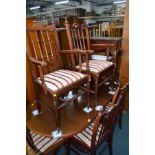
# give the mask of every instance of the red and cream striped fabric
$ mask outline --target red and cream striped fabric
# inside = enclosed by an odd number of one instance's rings
[[[91,147],[91,142],[93,133],[94,123],[95,122],[92,123],[86,128],[81,132],[73,136],[73,138],[84,143],[89,147]],[[102,127],[102,123],[101,125],[100,123],[97,131],[96,140],[96,144],[97,142],[99,137],[100,131]]]
[[[90,72],[97,73],[99,73],[103,71],[109,67],[113,65],[113,63],[108,61],[100,60],[89,60],[89,66]],[[83,63],[82,64],[82,70],[86,70],[86,62],[85,62]],[[78,66],[75,67],[78,68],[79,68],[79,64]]]
[[[46,150],[50,147],[51,147],[62,140],[62,138],[58,139],[51,138],[42,136],[38,134],[36,134],[36,133],[31,131],[30,133],[35,146],[40,152],[44,152]]]
[[[45,83],[48,89],[54,92],[55,92],[62,89],[63,88],[72,84],[86,77],[87,76],[83,74],[78,72],[67,70],[60,70],[44,75],[44,77]],[[41,85],[42,83],[43,82],[39,79],[41,78],[39,78],[35,81]]]

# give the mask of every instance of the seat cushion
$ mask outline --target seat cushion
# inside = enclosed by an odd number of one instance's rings
[[[108,61],[100,60],[89,60],[89,68],[91,73],[95,73],[98,74],[108,68],[113,65],[113,63]],[[85,62],[83,63],[82,64],[82,70],[84,70],[85,72],[86,68],[86,62]],[[79,68],[79,64],[78,66],[75,67],[78,68]]]
[[[105,60],[103,61],[107,60],[107,56],[101,55],[92,55],[91,59],[96,60]],[[112,61],[112,56],[109,56],[108,59],[110,61]]]
[[[83,74],[78,72],[67,70],[57,70],[59,71],[55,71],[51,73],[44,75],[44,77],[45,83],[48,89],[49,90],[55,92],[59,91],[64,88],[69,86],[81,80],[87,76]],[[41,86],[42,82],[39,77],[36,81],[38,83],[39,83]]]
[[[44,152],[46,150],[50,147],[51,147],[62,140],[62,138],[58,139],[46,137],[40,135],[32,131],[30,131],[31,136],[34,143],[34,145],[40,152]]]
[[[91,141],[93,133],[94,123],[93,121],[90,125],[81,132],[73,136],[73,140],[74,138],[75,140],[80,142],[85,143],[85,144],[89,149],[91,146]],[[102,126],[102,124],[99,124],[99,125],[96,137],[96,143],[97,143],[99,136],[100,131]]]

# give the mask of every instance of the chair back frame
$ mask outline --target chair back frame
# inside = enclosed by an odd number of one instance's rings
[[[93,151],[97,149],[97,148],[105,139],[109,137],[110,139],[112,135],[115,122],[116,114],[119,106],[119,102],[118,101],[110,112],[104,112],[106,111],[100,112],[97,116],[97,117],[95,121],[94,130],[93,128],[93,133],[91,141],[91,152],[95,152]],[[97,134],[98,136],[98,140],[96,140]]]
[[[80,24],[75,23],[72,25],[69,24],[67,20],[67,18],[65,18],[65,22],[68,41],[70,50],[76,49],[81,50],[90,50],[90,39],[89,32],[88,28],[86,24],[78,25]],[[73,58],[73,53],[71,56],[72,65],[75,66],[80,63],[84,62],[87,58],[86,59],[84,55],[79,59],[78,60],[78,55],[75,55],[75,58]]]

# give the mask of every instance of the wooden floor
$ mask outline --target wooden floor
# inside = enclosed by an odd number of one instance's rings
[[[103,105],[107,104],[112,97],[112,95],[107,92],[109,92],[109,88],[108,87],[110,86],[102,85],[99,89],[98,103]],[[36,106],[33,102],[32,104],[27,104],[26,115],[26,120],[27,122],[30,118],[31,120],[32,115],[32,111],[37,108],[36,107]],[[28,146],[27,147],[26,152],[27,150],[27,155],[35,155],[35,154],[32,149]],[[94,105],[95,101],[94,96],[94,94],[90,93],[90,104],[93,105]],[[84,100],[84,96],[83,96],[77,101],[82,102]],[[42,111],[44,112],[44,107],[42,107]]]

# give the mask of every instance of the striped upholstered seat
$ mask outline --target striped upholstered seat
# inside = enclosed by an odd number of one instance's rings
[[[35,133],[35,132],[30,131],[31,136],[35,147],[37,148],[38,152],[42,152],[42,153],[46,151],[48,149],[50,148],[48,147],[51,147],[60,142],[62,139],[56,139],[45,137]]]
[[[88,148],[92,147],[91,146],[91,141],[93,133],[94,123],[95,122],[92,123],[86,128],[81,132],[73,136],[73,138],[80,142],[81,142],[85,143]],[[97,143],[99,136],[100,131],[102,126],[102,124],[100,124],[98,128],[96,139],[96,143]]]
[[[100,60],[89,60],[89,66],[90,72],[94,73],[98,73],[97,74],[107,69],[108,68],[113,65],[113,63],[108,61]],[[86,62],[85,62],[83,63],[82,64],[82,70],[86,70]],[[76,66],[76,68],[79,68],[79,66]]]
[[[67,70],[62,70],[64,69],[60,70],[44,75],[45,85],[46,83],[47,88],[51,91],[56,92],[75,83],[81,80],[87,76],[83,74],[78,72]],[[39,78],[35,81],[41,85],[42,83],[40,79],[41,78]]]

